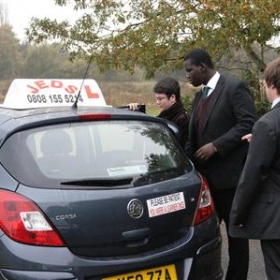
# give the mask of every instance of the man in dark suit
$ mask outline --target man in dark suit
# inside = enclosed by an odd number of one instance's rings
[[[272,109],[259,119],[254,125],[250,142],[248,155],[237,189],[233,203],[230,218],[230,236],[241,238],[260,239],[265,265],[266,272],[268,280],[273,280],[280,279],[280,198],[280,57],[267,65],[264,74],[266,93],[268,101],[272,103]]]
[[[207,179],[219,218],[221,223],[224,220],[228,234],[229,215],[237,184],[245,161],[248,145],[247,141],[242,141],[241,137],[246,134],[251,132],[254,123],[256,119],[254,101],[248,89],[242,81],[233,77],[225,77],[215,70],[210,55],[204,49],[194,49],[187,54],[184,58],[184,67],[186,71],[189,82],[194,86],[202,86],[202,90],[198,91],[195,96],[189,126],[189,135],[190,145],[188,154],[192,155],[193,162],[200,173]],[[238,239],[228,236],[228,242],[229,262],[225,280],[243,280],[247,279],[249,260],[249,242],[245,239]]]

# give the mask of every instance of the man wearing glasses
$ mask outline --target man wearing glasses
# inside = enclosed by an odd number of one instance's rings
[[[157,117],[165,119],[175,124],[178,128],[180,132],[181,137],[183,141],[182,146],[186,147],[188,140],[188,133],[189,117],[183,105],[181,98],[181,91],[179,82],[177,80],[170,77],[166,77],[157,82],[154,86],[153,91],[155,93],[156,103],[159,107],[161,111]],[[128,105],[131,110],[136,110],[139,104],[140,103],[130,103]]]

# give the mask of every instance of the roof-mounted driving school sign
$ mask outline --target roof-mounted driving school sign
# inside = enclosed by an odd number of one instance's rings
[[[95,80],[89,79],[81,80],[83,79],[15,79],[11,84],[4,101],[1,107],[19,108],[17,109],[60,106],[72,106],[79,95],[77,106],[107,106],[101,90]]]

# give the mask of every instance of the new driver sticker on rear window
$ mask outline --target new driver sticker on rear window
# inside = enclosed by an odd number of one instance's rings
[[[149,217],[153,217],[170,213],[182,210],[186,208],[185,203],[184,195],[183,192],[178,192],[180,193],[176,193],[164,196],[154,198],[147,200],[148,211],[149,213]]]

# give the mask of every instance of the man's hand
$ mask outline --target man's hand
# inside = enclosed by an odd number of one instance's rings
[[[241,139],[243,140],[247,140],[249,143],[252,137],[252,134],[251,133],[249,134],[244,135]]]
[[[129,108],[129,109],[134,111],[138,109],[138,107],[139,103],[131,103],[127,105]]]
[[[195,154],[195,158],[201,161],[206,161],[210,158],[217,152],[217,148],[212,144],[214,143],[209,143],[203,146],[198,150],[197,150]]]

